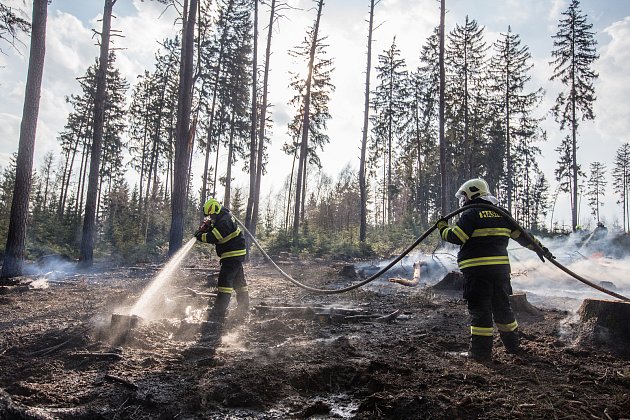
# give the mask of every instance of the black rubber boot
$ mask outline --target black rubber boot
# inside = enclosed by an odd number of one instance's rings
[[[476,361],[484,362],[491,361],[492,357],[493,336],[484,336],[472,335],[470,344],[469,355],[470,358]]]
[[[516,330],[509,332],[500,332],[500,338],[503,343],[505,347],[507,352],[513,354],[521,352],[520,351],[519,333],[517,328]]]
[[[220,335],[222,331],[231,296],[231,294],[223,293],[218,293],[208,319],[207,321],[203,323],[201,331],[202,337],[201,336],[202,341],[210,339],[214,336]]]
[[[234,318],[236,322],[246,322],[249,316],[250,300],[248,291],[238,291],[238,288],[236,297],[237,301],[237,307]]]

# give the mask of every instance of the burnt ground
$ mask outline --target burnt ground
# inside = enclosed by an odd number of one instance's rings
[[[123,335],[110,326],[111,314],[133,304],[156,273],[154,266],[105,269],[88,274],[55,274],[44,289],[20,286],[1,289],[0,304],[0,418],[122,419],[291,418],[405,419],[424,418],[472,419],[476,418],[611,419],[630,418],[630,358],[626,351],[593,342],[586,329],[573,322],[567,312],[555,310],[518,314],[525,353],[518,356],[507,354],[496,338],[493,362],[480,365],[459,355],[467,349],[468,323],[465,302],[455,293],[446,294],[380,281],[344,294],[324,295],[309,293],[285,281],[271,265],[253,262],[246,265],[253,308],[250,322],[238,325],[231,321],[229,327],[216,342],[198,344],[197,323],[182,321],[205,308],[208,298],[201,293],[210,291],[204,268],[216,269],[209,261],[195,265],[188,262],[165,293],[164,319],[140,324]],[[295,259],[280,266],[300,281],[319,287],[336,288],[357,281],[341,276],[341,263]],[[377,319],[400,310],[396,319]],[[22,284],[36,278],[22,279]]]

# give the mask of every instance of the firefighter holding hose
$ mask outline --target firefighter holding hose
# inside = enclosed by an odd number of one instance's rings
[[[243,262],[247,253],[244,236],[230,211],[214,198],[208,198],[203,207],[203,211],[206,218],[194,235],[200,242],[214,244],[220,260],[220,269],[218,277],[218,291],[214,305],[210,313],[208,327],[205,333],[220,332],[224,323],[232,292],[236,291],[237,306],[236,319],[241,320],[245,319],[249,311],[249,297],[248,288],[243,269]]]
[[[510,263],[507,250],[509,239],[514,239],[521,245],[534,250],[542,260],[555,258],[550,251],[536,240],[540,250],[516,227],[506,218],[495,211],[480,207],[474,208],[477,203],[498,205],[498,200],[490,192],[487,182],[479,177],[467,181],[461,186],[455,196],[459,199],[460,206],[469,208],[462,212],[459,221],[450,227],[446,219],[440,218],[437,223],[437,227],[443,240],[461,246],[458,255],[458,265],[464,277],[464,288],[463,297],[467,302],[471,325],[471,335],[468,356],[476,361],[491,361],[493,340],[493,320],[508,353],[518,353],[520,349],[518,327],[509,299],[512,289],[510,281]]]

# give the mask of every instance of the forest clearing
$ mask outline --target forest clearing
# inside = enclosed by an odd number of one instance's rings
[[[497,344],[492,363],[478,363],[460,356],[468,346],[468,318],[460,290],[436,286],[448,271],[449,256],[427,255],[419,286],[409,287],[387,281],[391,276],[410,279],[413,271],[405,259],[382,278],[350,292],[336,295],[313,294],[289,283],[269,264],[256,258],[245,266],[253,302],[250,321],[238,325],[228,318],[228,328],[215,342],[199,344],[199,328],[217,275],[211,263],[192,252],[160,292],[160,317],[150,321],[119,316],[135,303],[160,270],[159,266],[101,267],[85,273],[68,271],[68,262],[39,276],[21,278],[21,284],[1,290],[0,316],[3,333],[0,342],[0,417],[26,419],[67,419],[344,418],[351,419],[386,418],[575,418],[624,419],[630,412],[630,336],[615,335],[604,340],[595,334],[594,324],[583,323],[575,312],[582,299],[562,295],[576,293],[575,280],[534,279],[557,291],[539,290],[530,283],[532,305],[515,305],[526,352],[512,356]],[[375,270],[382,261],[349,262],[286,254],[276,259],[281,268],[303,284],[334,289],[355,283]],[[607,273],[594,256],[588,260],[602,274]],[[623,256],[615,256],[605,264],[623,263]],[[630,287],[617,283],[617,291],[628,294]],[[527,276],[532,280],[539,275],[534,270]]]
[[[0,253],[0,419],[460,419],[630,419],[630,144],[627,140],[626,56],[630,14],[625,1],[568,0],[531,2],[418,0],[411,2],[367,0],[359,7],[351,0],[183,0],[74,2],[67,0],[2,0],[0,6],[0,67],[5,95],[0,103]],[[333,161],[344,161],[337,175],[325,172]],[[18,59],[4,61],[5,49]]]

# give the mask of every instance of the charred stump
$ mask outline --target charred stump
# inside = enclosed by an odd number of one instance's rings
[[[582,333],[580,339],[582,342],[588,341],[599,344],[604,344],[614,349],[624,349],[626,353],[630,344],[630,307],[630,302],[594,299],[585,299],[578,311],[581,323],[581,327]]]
[[[340,271],[340,275],[344,277],[354,279],[358,278],[358,274],[354,265],[343,265]]]
[[[451,271],[439,282],[432,287],[433,289],[440,290],[463,290],[463,275],[461,272]]]
[[[109,333],[110,339],[113,345],[119,345],[125,342],[131,330],[139,326],[142,322],[142,318],[136,315],[112,314]]]
[[[513,311],[520,314],[541,315],[542,313],[539,309],[530,304],[527,299],[526,293],[522,292],[518,292],[520,293],[515,293],[509,296],[510,303]]]

